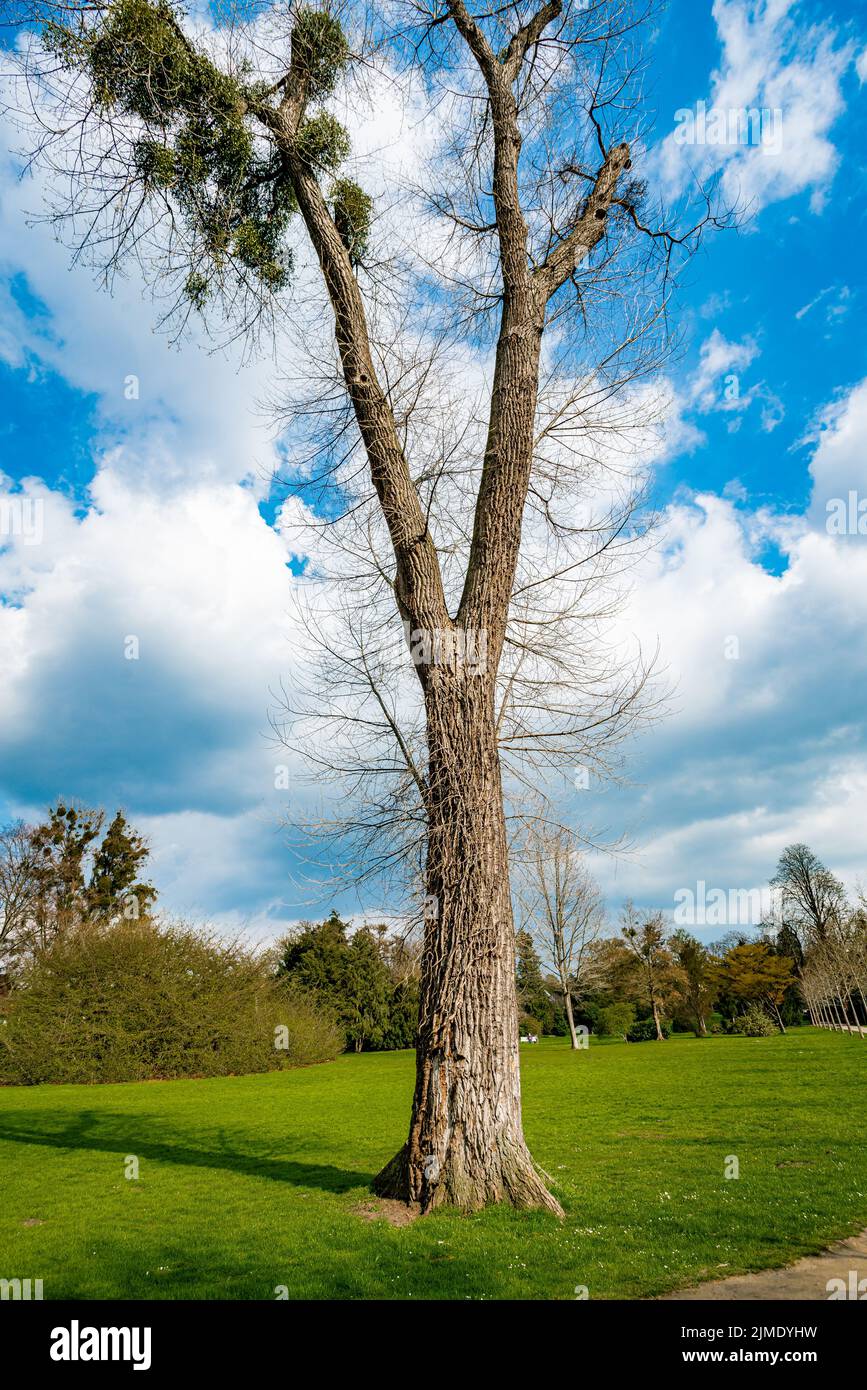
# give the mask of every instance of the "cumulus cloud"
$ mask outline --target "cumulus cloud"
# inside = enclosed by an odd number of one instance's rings
[[[839,42],[837,33],[829,25],[809,23],[797,0],[714,0],[713,14],[722,51],[708,91],[693,108],[675,112],[675,124],[656,153],[663,178],[672,194],[682,193],[696,177],[703,182],[719,173],[726,201],[756,210],[797,193],[810,191],[812,208],[819,212],[840,160],[830,132],[844,108],[842,78],[854,57],[851,43]]]
[[[601,858],[597,867],[609,893],[672,907],[676,890],[703,880],[712,886],[750,888],[767,880],[784,845],[805,839],[851,885],[865,876],[862,799],[867,781],[867,733],[863,693],[867,680],[867,537],[843,539],[827,532],[824,497],[866,485],[867,382],[861,382],[825,412],[810,463],[815,495],[807,516],[743,509],[735,498],[705,494],[671,504],[666,517],[665,545],[645,563],[636,585],[628,621],[646,645],[658,636],[663,659],[676,690],[670,719],[643,738],[635,753],[636,787],[575,805],[576,814],[603,810],[608,821],[624,816],[642,846],[631,859],[617,863]],[[787,562],[783,574],[770,574],[761,561],[768,544],[778,548]]]

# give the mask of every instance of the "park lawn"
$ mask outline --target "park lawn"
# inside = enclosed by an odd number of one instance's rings
[[[413,1081],[411,1053],[348,1055],[324,1066],[255,1076],[86,1087],[0,1088],[0,1277],[43,1278],[45,1298],[274,1298],[279,1285],[293,1298],[571,1298],[582,1284],[593,1299],[650,1297],[697,1280],[787,1263],[867,1224],[867,1149],[863,1142],[867,1080],[867,1042],[805,1027],[774,1038],[675,1038],[664,1044],[593,1044],[575,1055],[558,1039],[522,1049],[526,1134],[566,1208],[566,1219],[494,1209],[472,1215],[436,1214],[402,1228],[360,1216],[370,1179],[404,1139]],[[128,1155],[139,1159],[139,1180],[123,1176]],[[739,1180],[723,1178],[729,1155],[739,1160]]]

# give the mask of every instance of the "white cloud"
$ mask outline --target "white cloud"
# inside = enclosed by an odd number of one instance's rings
[[[745,388],[740,378],[758,355],[758,346],[750,336],[739,342],[729,341],[715,328],[700,348],[698,368],[689,386],[689,401],[700,413],[719,412],[730,415],[729,430],[733,433],[740,425],[740,418],[755,401],[761,405],[761,429],[770,433],[781,423],[785,413],[782,401],[762,380]]]
[[[805,839],[851,885],[867,876],[863,831],[863,800],[867,783],[867,724],[863,697],[867,676],[867,536],[844,543],[826,531],[824,496],[867,484],[867,381],[860,383],[825,412],[811,463],[815,502],[807,516],[747,511],[728,498],[704,494],[668,508],[665,547],[649,558],[638,577],[627,623],[649,649],[660,639],[662,659],[677,689],[670,718],[640,741],[634,766],[637,786],[605,806],[606,817],[624,814],[642,847],[633,859],[617,863],[602,858],[596,867],[610,893],[671,907],[675,890],[703,880],[712,886],[746,888],[767,880],[785,843]],[[769,573],[761,561],[768,546],[775,545],[788,561],[783,573]]]
[[[796,0],[715,0],[713,11],[722,52],[707,97],[701,97],[705,110],[693,126],[685,111],[677,113],[675,126],[656,153],[668,191],[681,194],[696,175],[703,182],[719,171],[722,176],[722,191],[728,201],[755,209],[808,190],[814,212],[820,210],[840,159],[830,136],[833,125],[843,111],[842,78],[853,57],[852,44],[837,42],[837,34],[828,26],[808,23]],[[752,134],[733,139],[749,112],[765,113],[763,139],[758,138],[759,121],[754,117]]]
[[[703,412],[714,410],[739,411],[747,408],[753,398],[750,393],[740,393],[739,376],[749,366],[758,354],[758,347],[749,336],[741,342],[729,342],[716,327],[700,347],[699,366],[690,386],[690,397],[696,408]]]
[[[820,414],[814,438],[816,446],[810,465],[813,487],[811,517],[815,525],[824,529],[828,515],[828,503],[834,499],[847,499],[852,490],[862,499],[867,499],[867,381],[862,381],[847,394],[841,396]]]

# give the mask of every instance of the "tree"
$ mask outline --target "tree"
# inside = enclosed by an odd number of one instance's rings
[[[543,961],[555,976],[562,999],[573,1051],[579,1047],[574,1018],[573,999],[580,999],[598,975],[593,947],[605,928],[604,903],[598,887],[583,862],[575,836],[565,827],[542,827],[535,821],[529,829],[518,895],[533,940],[543,953]]]
[[[718,987],[741,1005],[757,1002],[764,1003],[773,1015],[781,1032],[786,1032],[781,1009],[787,991],[795,980],[791,960],[774,952],[767,942],[753,942],[734,947],[720,960],[716,971]]]
[[[539,1022],[543,1030],[551,1012],[550,1002],[543,977],[541,961],[532,935],[529,931],[519,930],[516,935],[516,982],[518,1006],[521,1011]]]
[[[821,862],[807,845],[799,843],[787,847],[781,855],[771,884],[779,891],[783,914],[788,924],[798,931],[802,946],[811,939],[824,939],[833,924],[845,913],[846,896],[844,886]]]
[[[682,929],[673,933],[669,939],[669,946],[683,977],[683,1000],[696,1032],[701,1036],[707,1036],[706,1019],[715,999],[715,985],[711,958],[705,947],[689,933]]]
[[[307,483],[316,490],[334,478],[351,530],[336,568],[359,582],[358,609],[387,594],[408,637],[421,710],[421,756],[369,679],[366,641],[352,670],[393,740],[422,816],[426,920],[415,1092],[407,1142],[375,1181],[378,1192],[432,1208],[446,1203],[472,1209],[497,1200],[560,1212],[527,1150],[522,1132],[512,918],[500,749],[509,743],[517,764],[562,767],[564,757],[593,757],[633,727],[647,672],[616,680],[597,635],[611,609],[593,587],[601,565],[616,588],[636,533],[633,473],[621,463],[660,416],[647,385],[666,350],[665,316],[675,256],[694,247],[709,212],[681,233],[661,226],[631,170],[642,127],[640,67],[631,56],[643,0],[551,0],[472,12],[463,0],[418,7],[408,26],[386,13],[348,14],[349,36],[329,9],[254,7],[254,32],[235,22],[208,45],[185,24],[172,0],[23,0],[11,10],[47,23],[22,50],[31,110],[44,116],[39,155],[72,181],[72,199],[55,214],[71,217],[77,251],[90,250],[110,276],[126,256],[137,256],[165,294],[176,290],[174,323],[215,315],[248,340],[279,313],[298,248],[289,231],[300,217],[332,311],[347,418],[331,394],[308,405],[307,417],[336,422]],[[369,195],[343,172],[349,137],[326,101],[354,73],[355,30],[371,66],[385,53],[442,101],[448,125],[441,186],[427,190],[426,214],[452,238],[434,269],[419,256],[413,275],[366,273],[377,225]],[[451,348],[452,381],[493,350],[490,393],[483,420],[470,414],[455,432],[440,365]],[[580,493],[594,462],[606,485],[601,518]],[[399,836],[409,818],[390,795],[375,804]],[[545,589],[521,544],[523,523],[534,554],[548,557]],[[362,450],[369,482],[360,483],[354,447]],[[369,750],[363,717],[354,725]]]
[[[368,927],[359,927],[348,942],[343,1002],[343,1015],[346,1021],[349,1042],[356,1052],[361,1052],[365,1046],[380,1046],[387,1032],[392,991],[391,980],[373,932]]]
[[[34,900],[35,946],[43,947],[56,936],[79,924],[87,912],[87,887],[86,880],[88,861],[104,821],[104,813],[59,801],[56,806],[50,808],[47,820],[31,830],[34,871]]]
[[[600,1036],[617,1036],[625,1038],[635,1019],[635,1006],[631,1003],[625,1001],[609,1004],[599,1010],[597,1030]]]
[[[661,914],[636,909],[632,901],[627,901],[623,910],[623,925],[621,941],[624,950],[632,957],[640,991],[651,1012],[657,1041],[666,1040],[661,1023],[666,1000],[682,982],[683,977],[675,965],[673,957],[666,943],[665,925]]]
[[[334,909],[322,924],[303,923],[298,931],[282,941],[277,966],[277,978],[287,978],[304,990],[324,1001],[345,1029],[346,1045],[356,1051],[412,1045],[417,1023],[418,988],[411,964],[411,954],[400,941],[389,942],[384,928],[359,927],[350,934],[348,926]]]
[[[34,851],[30,829],[20,820],[0,829],[0,967],[8,968],[24,951],[35,904],[35,874]]]
[[[105,813],[60,801],[48,810],[46,820],[35,826],[18,822],[0,832],[0,944],[7,958],[21,959],[47,947],[57,937],[85,924],[147,917],[157,897],[155,887],[137,877],[150,852],[146,840],[130,826],[122,812],[118,811],[101,839]]]
[[[862,1031],[862,1020],[859,1016],[858,1002],[867,1024],[867,918],[861,909],[835,919],[824,937],[813,940],[807,950],[801,972],[801,987],[815,1021],[823,1025],[857,1032],[862,1037],[867,1036],[867,1031]]]
[[[802,992],[812,1014],[831,1017],[835,1026],[854,1027],[861,1037],[858,1002],[867,1020],[867,1002],[859,914],[850,907],[843,884],[805,844],[794,844],[786,848],[780,858],[772,884],[778,890],[783,923],[777,936],[778,948],[792,959],[801,983]]]
[[[93,865],[86,893],[87,908],[91,914],[104,920],[112,920],[121,914],[130,920],[146,914],[157,896],[153,885],[138,879],[139,869],[149,857],[150,850],[144,838],[130,827],[122,811],[117,811],[93,857]]]

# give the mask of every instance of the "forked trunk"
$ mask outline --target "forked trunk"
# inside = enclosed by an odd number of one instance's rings
[[[427,923],[423,953],[415,1093],[408,1142],[373,1182],[378,1194],[418,1204],[426,1211],[446,1204],[469,1210],[505,1200],[517,1207],[540,1207],[562,1214],[529,1154],[522,1131],[514,939],[500,770],[494,727],[493,683],[486,672],[464,665],[461,671],[430,668],[426,691],[429,761],[427,894],[433,910]]]

